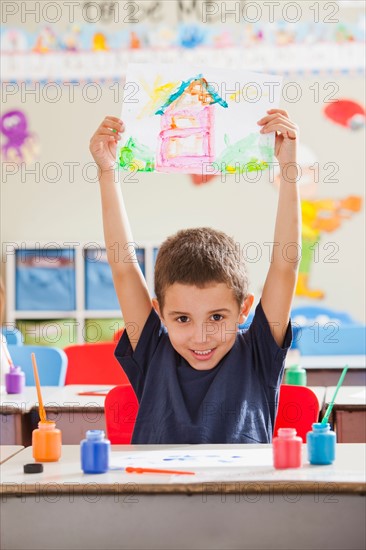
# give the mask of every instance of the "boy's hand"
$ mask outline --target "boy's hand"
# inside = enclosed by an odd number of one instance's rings
[[[259,120],[257,124],[262,126],[260,133],[276,132],[275,145],[275,155],[281,166],[283,166],[291,162],[296,162],[296,153],[299,131],[298,126],[289,119],[289,115],[285,110],[277,109],[272,109],[267,111],[268,115]]]
[[[96,163],[99,167],[101,171],[106,171],[114,169],[115,165],[117,144],[121,137],[121,135],[125,129],[123,122],[119,119],[111,116],[107,116],[93,135],[90,141],[90,151]]]

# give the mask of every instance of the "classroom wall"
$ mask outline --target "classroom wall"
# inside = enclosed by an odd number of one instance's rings
[[[90,137],[105,115],[121,116],[121,102],[114,102],[114,92],[104,85],[100,101],[88,102],[78,89],[75,93],[75,100],[70,102],[68,88],[63,88],[62,96],[55,104],[41,97],[39,102],[29,95],[23,103],[19,92],[3,104],[3,110],[23,108],[29,118],[30,129],[39,136],[41,151],[36,170],[40,173],[39,177],[31,173],[35,166],[22,167],[12,176],[3,173],[1,188],[1,239],[3,244],[16,241],[56,241],[62,245],[68,242],[103,241],[102,223],[98,183],[90,181],[96,174],[91,166],[85,176],[85,166],[92,161],[88,148]],[[234,176],[227,176],[226,181],[216,180],[205,185],[194,186],[187,175],[141,174],[121,182],[135,241],[159,241],[181,228],[207,225],[226,231],[245,247],[251,258],[248,264],[252,292],[259,298],[269,264],[269,250],[265,243],[272,242],[278,192],[268,180],[268,173],[264,173],[258,182],[244,181],[236,182]],[[294,103],[282,99],[280,106],[288,110],[291,118],[299,125],[301,140],[316,153],[320,167],[319,197],[342,198],[352,194],[364,196],[365,160],[365,140],[364,129],[353,132],[329,122],[322,115],[326,86],[330,82],[335,82],[339,88],[336,98],[350,98],[363,103],[365,91],[363,75],[356,76],[332,74],[328,76],[288,77],[283,82],[296,80],[302,90],[302,99]],[[319,262],[314,264],[310,285],[322,288],[327,292],[324,305],[349,312],[361,321],[365,321],[365,237],[364,206],[362,211],[345,220],[341,228],[333,233],[323,236],[319,249]],[[325,177],[331,175],[331,168],[325,169],[326,163],[336,163],[337,169],[334,182],[324,182]],[[311,88],[319,82],[320,102],[314,102],[314,93]],[[65,163],[76,163],[74,181],[70,181],[70,167]],[[294,304],[303,304],[305,300],[296,299]],[[256,260],[254,254],[259,252],[262,256]],[[51,182],[58,172],[57,181]]]

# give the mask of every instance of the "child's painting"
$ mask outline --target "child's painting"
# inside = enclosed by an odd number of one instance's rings
[[[266,466],[272,469],[273,458],[272,457],[272,449],[267,447],[262,448],[241,450],[240,449],[232,450],[218,447],[215,451],[204,449],[193,449],[189,447],[177,449],[172,446],[172,449],[162,450],[150,450],[135,452],[124,451],[122,452],[114,452],[112,458],[113,463],[111,469],[119,469],[129,467],[144,467],[166,469],[171,469],[175,468],[184,469],[191,468],[195,469],[206,468],[239,468],[259,466]]]
[[[281,77],[259,73],[241,72],[213,69],[198,69],[183,66],[163,65],[131,64],[128,68],[122,114],[127,129],[117,151],[117,164],[120,169],[131,171],[200,174],[251,172],[267,169],[274,160],[274,134],[261,135],[257,121],[265,115],[267,110],[278,107],[281,93]]]

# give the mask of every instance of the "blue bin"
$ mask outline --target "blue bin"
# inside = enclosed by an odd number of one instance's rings
[[[42,249],[38,250],[17,250],[16,255],[16,310],[27,310],[50,311],[54,310],[67,311],[75,310],[76,304],[75,279],[75,251],[71,249]]]
[[[248,317],[245,322],[245,323],[239,325],[238,329],[243,329],[248,330],[253,320],[254,314],[255,313],[249,313]]]
[[[155,268],[156,261],[159,250],[159,248],[155,247],[153,249],[153,268]]]
[[[253,320],[254,314],[255,313],[249,313],[249,315],[245,323],[239,325],[239,329],[243,329],[248,330]],[[292,325],[293,337],[291,348],[297,348],[298,328],[299,327],[293,326]]]
[[[107,258],[106,251],[98,249],[90,249],[85,251],[85,287],[86,291],[85,300],[85,306],[87,310],[119,310],[120,306],[115,292],[111,269],[108,263]],[[145,253],[144,249],[137,249],[136,254],[141,270],[145,275]]]
[[[366,353],[366,326],[357,324],[351,325],[343,325],[330,322],[323,326],[307,327],[302,327],[298,336],[297,347],[302,355],[363,355]]]

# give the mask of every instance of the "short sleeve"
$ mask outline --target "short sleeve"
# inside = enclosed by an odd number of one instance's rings
[[[132,347],[126,330],[124,330],[115,351],[115,356],[119,362],[129,379],[139,401],[143,391],[145,380],[149,365],[158,345],[162,333],[164,329],[159,317],[153,307],[142,331],[134,352]]]
[[[270,325],[263,310],[261,302],[258,302],[253,320],[247,332],[251,339],[254,356],[254,363],[257,367],[266,384],[271,387],[277,387],[279,383],[279,379],[282,377],[286,355],[292,341],[292,331],[291,320],[289,323],[286,330],[282,347],[278,346],[273,336]]]

